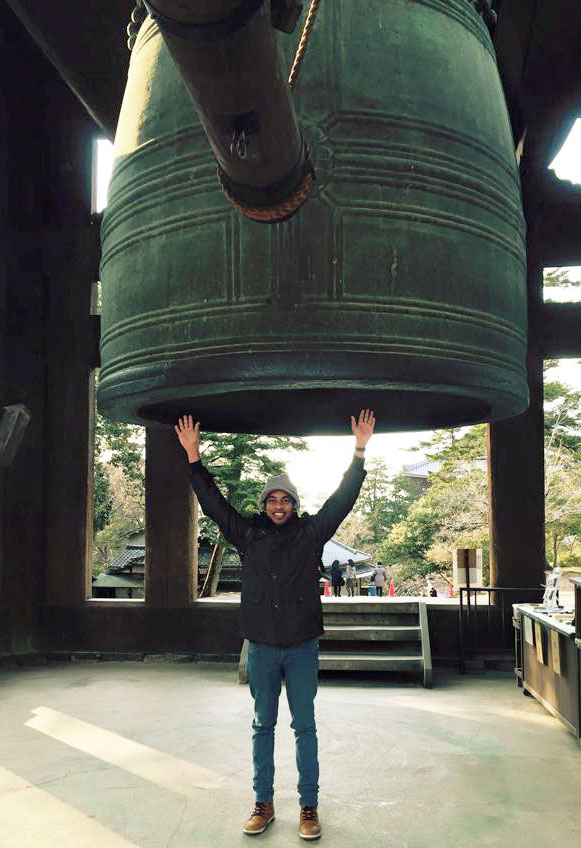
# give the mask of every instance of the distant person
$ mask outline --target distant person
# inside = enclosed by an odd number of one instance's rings
[[[354,563],[352,559],[349,559],[346,568],[346,581],[347,595],[353,597],[355,596],[356,586],[356,568]]]
[[[334,560],[331,567],[331,579],[333,590],[333,597],[341,597],[341,587],[343,579],[341,570],[339,560]]]
[[[386,570],[381,561],[378,561],[377,565],[374,569],[373,573],[373,577],[377,596],[382,597],[383,593],[383,589],[386,584],[387,578],[387,574]]]
[[[428,596],[433,597],[437,597],[438,594],[436,589],[430,581],[428,579],[427,584],[427,592]]]
[[[374,412],[367,409],[351,419],[351,428],[355,438],[355,455],[338,488],[315,515],[298,514],[300,504],[297,490],[286,474],[270,478],[259,497],[259,513],[248,517],[241,516],[224,498],[210,473],[202,464],[199,450],[200,424],[190,415],[181,417],[175,428],[178,438],[188,457],[191,484],[205,515],[216,523],[225,537],[240,552],[242,565],[241,621],[243,635],[248,641],[248,677],[254,704],[252,749],[253,753],[255,806],[242,831],[251,835],[262,833],[273,819],[274,737],[282,680],[284,676],[295,738],[300,811],[299,836],[304,839],[316,839],[322,834],[318,817],[319,765],[314,703],[318,682],[318,641],[323,632],[322,606],[318,589],[320,557],[325,543],[331,538],[354,505],[365,477],[364,464],[365,447],[375,430]]]

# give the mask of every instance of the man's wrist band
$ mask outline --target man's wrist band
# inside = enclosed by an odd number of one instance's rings
[[[355,450],[355,452],[365,452],[365,448],[356,447]]]

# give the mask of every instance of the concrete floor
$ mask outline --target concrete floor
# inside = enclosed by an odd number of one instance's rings
[[[149,664],[128,662],[60,665],[0,670],[0,845],[4,848],[106,848],[171,848],[262,845],[285,846],[304,844],[296,834],[298,813],[294,745],[286,700],[282,695],[276,756],[276,821],[259,837],[243,836],[240,825],[252,808],[249,688],[237,684],[233,668],[190,664]],[[435,689],[426,691],[409,682],[329,676],[322,680],[317,700],[321,769],[320,810],[324,842],[342,848],[362,847],[439,848],[489,846],[578,848],[581,843],[581,754],[573,737],[536,702],[523,696],[510,675],[500,673],[463,677],[436,672]]]

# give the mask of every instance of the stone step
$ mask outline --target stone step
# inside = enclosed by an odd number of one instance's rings
[[[321,641],[321,649],[328,653],[351,653],[355,654],[362,653],[387,656],[408,655],[418,656],[422,654],[422,648],[420,639],[414,641],[404,640],[363,640],[325,639]]]
[[[421,639],[421,627],[413,625],[397,625],[389,626],[350,624],[329,624],[325,623],[325,633],[321,638],[327,640],[347,640],[360,641],[364,640],[377,641],[412,641]]]
[[[326,613],[323,607],[323,619],[325,627],[344,626],[370,626],[375,627],[408,626],[419,626],[419,614],[405,613],[399,615],[389,614],[384,615],[370,614],[344,614]]]
[[[320,652],[319,657],[319,669],[323,671],[412,671],[421,672],[423,668],[423,660],[421,656],[411,655],[391,655],[356,653],[332,653]]]
[[[391,600],[378,599],[354,600],[345,601],[341,599],[327,598],[322,598],[323,612],[331,612],[366,614],[377,614],[382,615],[390,613],[398,614],[407,613],[413,613],[418,614],[418,601],[403,601],[399,602]]]

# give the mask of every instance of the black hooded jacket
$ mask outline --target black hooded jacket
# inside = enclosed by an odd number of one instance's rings
[[[362,459],[355,457],[347,470],[339,487],[315,515],[292,516],[284,525],[275,526],[263,512],[245,519],[225,499],[215,484],[213,477],[200,461],[189,464],[191,484],[205,515],[216,522],[226,539],[238,549],[242,564],[241,622],[243,636],[252,641],[276,645],[295,644],[323,634],[322,611],[319,590],[319,568],[324,544],[330,539],[353,507],[366,474]]]

